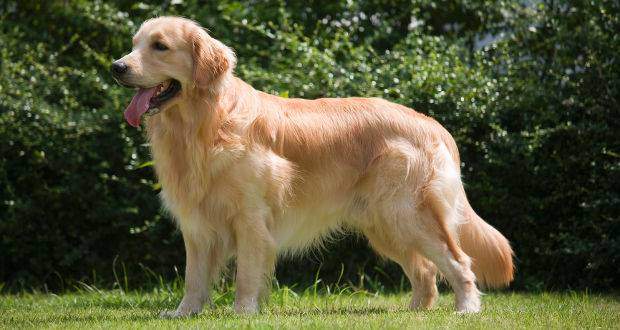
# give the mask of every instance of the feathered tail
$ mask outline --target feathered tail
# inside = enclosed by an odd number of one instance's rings
[[[500,232],[490,225],[477,215],[468,203],[466,203],[464,213],[466,218],[464,223],[459,226],[459,239],[461,247],[466,254],[472,258],[472,270],[475,274],[478,282],[484,287],[503,287],[508,285],[514,278],[513,251],[508,241]]]

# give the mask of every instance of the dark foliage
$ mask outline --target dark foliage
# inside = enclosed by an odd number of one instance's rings
[[[127,273],[132,285],[145,285],[150,271],[170,277],[185,263],[181,239],[166,215],[159,209],[158,188],[148,163],[150,157],[141,132],[124,125],[120,111],[129,100],[130,92],[115,85],[107,71],[111,61],[130,49],[131,36],[143,19],[164,14],[187,15],[209,28],[214,36],[236,49],[239,59],[237,74],[259,89],[285,96],[381,96],[434,116],[448,127],[456,138],[462,154],[464,179],[472,204],[486,220],[500,229],[515,244],[518,271],[514,289],[618,289],[620,282],[620,104],[620,4],[616,1],[539,1],[425,0],[304,1],[285,5],[283,1],[224,1],[201,4],[196,1],[94,1],[3,1],[0,6],[0,280],[12,288],[45,286],[60,290],[80,280],[106,285],[115,281],[113,270]],[[312,282],[321,263],[321,276],[326,281],[346,280],[358,285],[362,272],[378,279],[388,288],[400,288],[402,276],[395,266],[379,262],[360,237],[333,241],[329,251],[312,253],[302,261],[283,261],[277,270],[281,283]]]

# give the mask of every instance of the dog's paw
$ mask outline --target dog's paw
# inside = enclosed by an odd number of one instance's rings
[[[462,304],[458,304],[456,313],[459,314],[468,314],[479,313],[481,310],[481,305],[479,300],[475,300],[471,301],[466,302],[468,303]]]
[[[252,300],[240,301],[236,301],[234,305],[235,312],[238,314],[249,315],[255,314],[259,313],[259,306],[257,300],[253,299]]]
[[[428,310],[432,309],[434,304],[437,299],[437,294],[436,290],[429,293],[425,292],[414,292],[411,302],[409,306],[410,310],[415,311],[419,311]]]
[[[465,310],[460,310],[453,312],[457,315],[467,315],[480,313],[482,311],[479,309],[463,309]]]
[[[188,317],[193,315],[198,314],[202,311],[203,304],[200,299],[193,299],[190,297],[185,296],[180,303],[176,310],[172,311],[163,311],[159,314],[161,318],[173,318]]]
[[[193,315],[195,315],[199,313],[199,311],[191,310],[186,310],[178,309],[176,310],[169,310],[160,312],[159,316],[160,318],[169,319],[180,318],[185,317],[189,317]]]

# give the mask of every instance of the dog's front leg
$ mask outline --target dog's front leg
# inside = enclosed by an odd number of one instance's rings
[[[218,275],[225,257],[220,245],[216,244],[209,244],[207,240],[200,239],[196,239],[192,233],[188,233],[182,230],[183,234],[186,252],[185,293],[181,302],[175,311],[166,311],[161,313],[161,317],[181,317],[199,313],[201,312],[205,302],[210,302],[210,293],[212,281],[216,279]]]
[[[268,229],[267,222],[269,218],[266,216],[260,216],[261,212],[256,212],[250,217],[240,217],[236,219],[234,225],[236,241],[237,255],[236,289],[235,310],[238,313],[250,314],[259,312],[259,300],[261,293],[263,293],[268,285],[275,266],[276,247],[274,239]]]

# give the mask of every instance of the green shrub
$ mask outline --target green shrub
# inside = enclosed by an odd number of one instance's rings
[[[160,211],[152,169],[140,166],[150,158],[141,132],[124,125],[120,110],[129,102],[130,92],[114,84],[108,72],[109,63],[130,49],[131,36],[143,19],[162,14],[186,15],[209,27],[213,35],[235,49],[239,58],[237,74],[258,89],[282,95],[305,97],[381,96],[435,117],[453,133],[462,152],[464,181],[474,208],[513,242],[517,256],[518,273],[514,288],[617,288],[619,275],[619,201],[618,190],[620,157],[618,107],[620,80],[619,4],[612,1],[589,2],[579,1],[558,5],[544,1],[527,7],[511,1],[421,0],[410,2],[383,0],[284,3],[280,1],[224,1],[199,5],[196,1],[171,1],[162,6],[150,2],[98,1],[73,1],[32,2],[8,1],[0,5],[0,157],[0,280],[13,287],[46,285],[55,290],[80,280],[105,284],[114,281],[123,267],[133,285],[144,285],[148,270],[174,277],[174,266],[182,269],[184,254],[180,237],[165,214]],[[398,267],[381,263],[360,238],[348,238],[331,243],[337,247],[317,257],[315,252],[302,261],[284,261],[278,269],[278,280],[286,282],[311,282],[320,266],[324,281],[340,280],[358,283],[360,271],[380,279],[386,287],[399,288],[402,284]],[[481,45],[484,36],[492,41]]]

